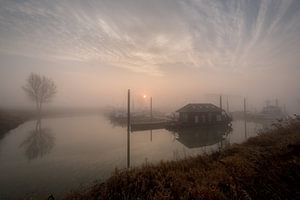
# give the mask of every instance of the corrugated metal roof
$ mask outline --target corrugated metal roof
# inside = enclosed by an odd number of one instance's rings
[[[176,111],[177,112],[221,112],[222,110],[218,107],[210,103],[195,103],[191,104],[192,103],[188,104]]]

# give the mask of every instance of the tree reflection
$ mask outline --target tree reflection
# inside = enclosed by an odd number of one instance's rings
[[[47,128],[42,128],[42,119],[37,119],[35,129],[31,131],[30,132],[28,136],[19,146],[25,149],[25,154],[28,160],[33,160],[39,158],[37,157],[42,157],[49,153],[51,153],[50,152],[54,146],[55,142],[55,138],[52,134],[51,130]]]

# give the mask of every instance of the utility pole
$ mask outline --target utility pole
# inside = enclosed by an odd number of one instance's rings
[[[128,89],[128,97],[127,102],[128,100],[127,105],[128,103],[127,108],[127,168],[131,167],[130,166],[130,129],[131,123],[130,119],[131,121],[130,116],[131,118],[130,113],[130,89]]]

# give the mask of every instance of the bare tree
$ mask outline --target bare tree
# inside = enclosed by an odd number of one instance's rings
[[[27,80],[27,81],[26,85],[22,87],[23,89],[31,100],[35,102],[37,111],[39,115],[41,112],[43,103],[47,103],[50,102],[55,95],[57,91],[56,86],[53,80],[44,76],[39,75],[37,74],[31,73]]]

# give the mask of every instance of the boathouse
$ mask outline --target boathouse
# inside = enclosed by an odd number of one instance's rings
[[[222,124],[227,123],[231,120],[230,119],[224,110],[210,103],[195,103],[191,104],[192,103],[188,104],[176,111],[177,112],[179,113],[179,122],[180,124],[189,125],[207,125]]]

